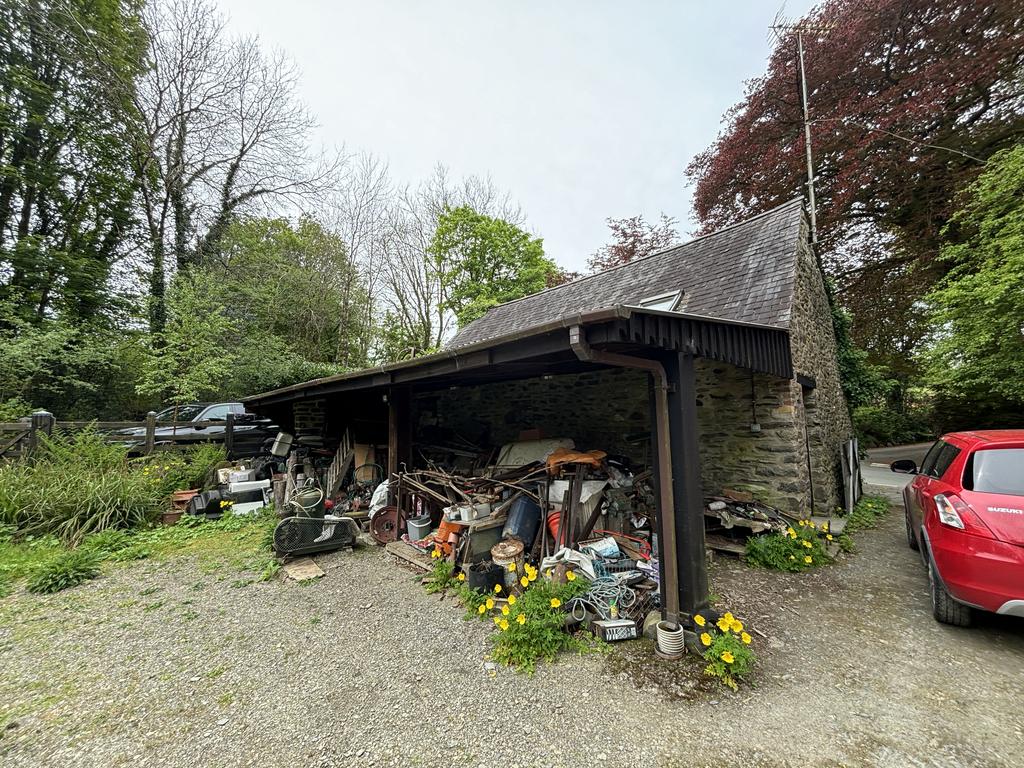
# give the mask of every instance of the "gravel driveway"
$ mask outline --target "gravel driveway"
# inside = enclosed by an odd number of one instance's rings
[[[640,643],[621,653],[568,657],[530,677],[486,666],[488,627],[461,621],[462,610],[424,591],[382,551],[374,549],[320,558],[328,576],[309,586],[283,582],[245,584],[232,573],[205,572],[189,559],[137,563],[75,590],[49,597],[19,595],[0,600],[0,719],[0,763],[6,766],[530,766],[743,765],[1012,766],[1024,761],[1024,621],[992,617],[970,631],[939,626],[929,616],[924,571],[902,541],[901,516],[892,513],[878,529],[860,534],[858,555],[811,574],[788,575],[748,569],[734,560],[716,560],[711,577],[718,600],[768,637],[755,636],[760,662],[755,685],[735,694],[701,679],[698,665],[658,666]]]

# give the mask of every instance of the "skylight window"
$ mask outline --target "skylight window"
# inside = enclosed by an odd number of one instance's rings
[[[640,301],[639,306],[648,309],[667,311],[671,311],[675,310],[679,303],[682,294],[681,290],[669,293],[661,294],[646,298]]]

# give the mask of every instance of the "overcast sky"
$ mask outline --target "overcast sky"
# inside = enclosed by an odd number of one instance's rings
[[[742,97],[744,81],[762,73],[769,53],[768,30],[782,0],[638,0],[220,0],[235,32],[258,35],[266,46],[284,49],[302,69],[301,97],[318,118],[323,143],[370,151],[389,161],[393,179],[416,183],[441,162],[457,176],[487,173],[522,205],[531,229],[544,238],[546,252],[567,268],[581,268],[590,253],[607,241],[606,218],[643,214],[651,221],[662,211],[678,219],[683,236],[692,230],[690,196],[682,171],[691,158],[716,138],[723,112]],[[785,15],[798,18],[813,4],[810,0],[787,0]]]

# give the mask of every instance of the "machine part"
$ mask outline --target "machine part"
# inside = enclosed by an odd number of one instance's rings
[[[400,526],[400,513],[398,508],[394,506],[388,506],[381,509],[371,518],[370,531],[376,541],[380,544],[386,544],[398,539]]]
[[[278,554],[297,555],[328,551],[355,544],[359,529],[355,522],[350,518],[327,515],[323,518],[301,517],[289,517],[279,522],[274,531],[274,549]]]
[[[615,620],[597,620],[591,623],[591,628],[597,637],[606,642],[612,642],[625,640],[636,639],[639,635],[637,624],[635,621],[627,619],[617,619]]]
[[[685,651],[685,637],[683,627],[668,621],[661,621],[656,625],[657,651],[662,658],[671,659],[681,658]]]

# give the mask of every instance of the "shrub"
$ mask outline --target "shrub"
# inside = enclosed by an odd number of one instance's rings
[[[855,431],[858,436],[861,448],[869,448],[922,441],[934,437],[934,430],[930,422],[929,415],[925,409],[921,408],[900,412],[881,406],[862,406],[854,409],[852,416]]]
[[[32,593],[53,593],[79,584],[98,576],[100,559],[95,553],[85,550],[75,550],[57,556],[40,565],[28,580],[27,588]]]
[[[726,612],[712,626],[702,614],[695,614],[694,621],[701,633],[699,639],[704,649],[702,656],[708,663],[704,671],[706,675],[716,677],[733,690],[738,690],[738,681],[744,678],[752,669],[756,657],[750,646],[752,638],[744,629],[743,624],[730,613]]]
[[[213,467],[224,460],[223,446],[203,445],[192,447],[184,455],[163,453],[158,457],[129,461],[124,445],[107,443],[101,434],[87,429],[70,436],[59,435],[44,440],[33,462],[18,462],[0,466],[0,525],[15,526],[20,535],[53,533],[69,544],[78,544],[89,534],[111,529],[133,528],[151,521],[165,504],[169,494],[175,490],[200,486]]]
[[[790,572],[799,572],[831,561],[823,542],[832,540],[832,534],[828,532],[828,524],[824,523],[820,531],[810,520],[800,520],[795,528],[790,526],[785,533],[776,533],[751,537],[747,540],[745,560],[749,564]]]

